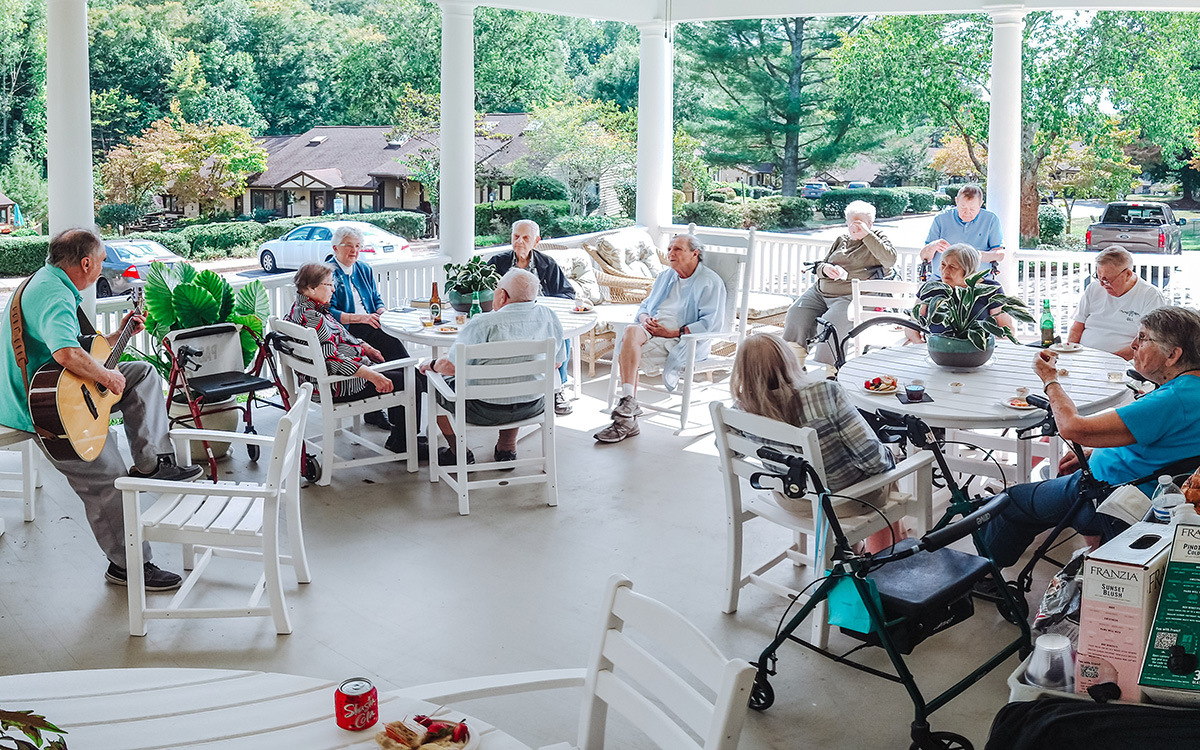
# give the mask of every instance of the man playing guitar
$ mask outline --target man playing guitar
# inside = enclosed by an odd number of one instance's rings
[[[113,584],[126,585],[124,530],[122,493],[113,486],[116,478],[129,475],[168,480],[192,480],[204,473],[200,466],[177,466],[169,437],[163,383],[151,365],[145,362],[122,362],[110,370],[80,346],[81,325],[76,311],[82,299],[80,291],[92,286],[99,277],[106,250],[97,234],[87,230],[70,229],[52,238],[47,261],[9,301],[0,343],[0,424],[28,432],[35,431],[27,400],[27,381],[38,368],[52,360],[79,377],[87,379],[120,396],[114,408],[121,411],[135,466],[127,470],[115,439],[108,439],[95,460],[57,460],[46,454],[83,501],[92,531],[110,563],[105,578]],[[145,588],[153,592],[179,588],[181,577],[145,562]],[[131,311],[122,321],[122,328],[132,322],[134,332],[141,330],[144,317]],[[23,370],[18,359],[18,352],[29,358]],[[14,350],[14,329],[21,330],[20,340]],[[110,344],[117,342],[120,333],[106,336]],[[15,300],[20,305],[17,316],[12,309]],[[148,543],[144,552],[147,561],[151,558]]]

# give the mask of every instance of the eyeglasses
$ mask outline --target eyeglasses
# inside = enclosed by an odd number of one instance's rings
[[[1119,272],[1113,279],[1107,279],[1102,277],[1097,273],[1092,273],[1092,278],[1099,282],[1102,286],[1111,286],[1114,284],[1127,273],[1132,273],[1132,269],[1127,268]]]
[[[332,288],[336,288],[336,284],[332,282],[326,281],[328,282],[322,282],[317,285],[320,286],[326,286]]]
[[[1159,341],[1149,336],[1143,332],[1139,332],[1134,341],[1140,345],[1148,342],[1153,343],[1159,343]]]

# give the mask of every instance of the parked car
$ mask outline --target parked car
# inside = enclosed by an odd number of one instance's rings
[[[138,239],[136,240],[108,240],[103,243],[105,248],[105,259],[102,264],[102,273],[95,286],[96,298],[106,298],[118,294],[127,294],[131,292],[133,281],[145,278],[151,263],[159,261],[170,267],[185,260],[159,243],[149,240]]]
[[[871,187],[870,183],[866,181],[849,181],[846,187],[849,189],[866,189]]]
[[[1182,227],[1187,219],[1176,219],[1170,206],[1164,203],[1136,201],[1119,201],[1108,204],[1099,221],[1090,225],[1086,233],[1086,246],[1088,251],[1098,251],[1113,245],[1119,245],[1131,252],[1181,254]]]
[[[404,238],[381,229],[369,223],[356,221],[331,221],[303,225],[292,230],[278,239],[263,243],[258,250],[258,261],[265,272],[272,273],[283,270],[294,270],[308,262],[322,262],[332,251],[332,239],[334,231],[341,226],[350,226],[360,230],[364,237],[364,245],[360,259],[369,262],[372,258],[394,253],[407,252],[411,244]]]
[[[802,186],[801,193],[801,197],[809,199],[815,199],[819,198],[831,188],[823,181],[809,181]]]

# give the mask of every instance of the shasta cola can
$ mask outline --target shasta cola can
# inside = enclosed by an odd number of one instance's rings
[[[361,677],[346,679],[335,691],[335,715],[338,726],[343,729],[356,731],[368,729],[378,721],[378,699],[377,690],[368,679]]]

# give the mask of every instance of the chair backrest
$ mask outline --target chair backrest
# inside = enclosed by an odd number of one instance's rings
[[[199,355],[188,358],[189,368],[186,374],[190,377],[220,374],[245,371],[245,364],[242,353],[241,335],[242,325],[233,323],[225,323],[172,331],[163,338],[174,358],[178,356],[180,346],[187,346],[199,351]]]
[[[724,280],[726,288],[726,306],[721,331],[732,331],[736,320],[740,343],[748,327],[748,318],[750,286],[757,242],[755,229],[748,230],[747,234],[731,236],[709,233],[698,230],[695,224],[690,224],[688,230],[705,246],[703,262]]]
[[[612,708],[637,727],[659,748],[675,750],[734,750],[738,745],[755,670],[745,659],[726,659],[712,641],[676,612],[657,601],[632,591],[632,582],[616,574],[609,579],[600,638],[593,651],[584,688],[585,694],[577,743],[580,750],[602,750],[608,709]]]
[[[852,300],[850,311],[852,327],[869,320],[883,316],[903,316],[915,306],[920,285],[916,283],[899,280],[852,280]]]
[[[282,366],[282,377],[290,396],[294,399],[298,392],[299,382],[295,376],[300,374],[318,382],[317,395],[322,402],[329,400],[331,396],[329,385],[330,379],[316,330],[272,316],[268,322],[271,332],[281,334],[275,345],[277,355]]]
[[[553,339],[538,340],[508,340],[469,345],[456,343],[454,349],[456,398],[475,399],[494,402],[504,399],[531,401],[543,396],[548,404],[552,401],[555,384],[555,355],[560,342]]]
[[[266,485],[272,488],[280,488],[287,484],[298,488],[303,438],[312,395],[312,384],[306,383],[299,388],[288,412],[278,422],[272,452],[269,463]]]

